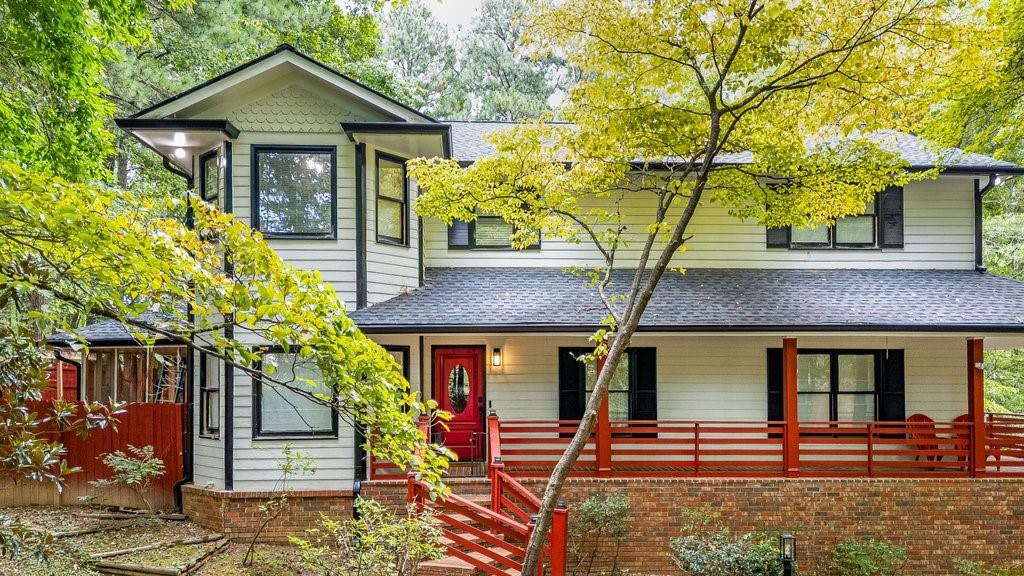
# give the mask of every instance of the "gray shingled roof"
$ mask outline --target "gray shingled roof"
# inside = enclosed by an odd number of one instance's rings
[[[1024,332],[1024,282],[968,270],[803,270],[691,269],[684,274],[670,273],[662,280],[642,321],[642,330],[691,331],[752,331],[784,328],[806,330],[920,330]],[[424,287],[351,314],[359,326],[367,332],[520,330],[525,331],[586,331],[597,325],[605,313],[595,293],[584,280],[553,268],[431,268],[427,269]],[[631,272],[623,270],[615,281],[625,287]]]
[[[89,324],[77,330],[79,335],[91,344],[127,344],[137,341],[133,334],[120,322],[115,320],[101,320]],[[78,340],[69,333],[59,333],[51,336],[46,340],[52,345],[65,345]],[[147,312],[138,316],[139,320],[148,323],[156,323],[168,321],[170,316],[153,312]]]
[[[966,153],[953,148],[939,155],[929,149],[926,141],[916,136],[892,131],[880,131],[869,135],[869,138],[879,142],[884,149],[898,151],[912,168],[928,168],[941,164],[957,170],[987,172],[1013,172],[1020,171],[1021,167],[1010,162],[997,160],[981,154]],[[463,122],[451,121],[453,158],[463,162],[471,162],[494,152],[494,147],[484,139],[485,135],[492,132],[511,129],[516,123],[508,122]],[[746,164],[753,162],[753,155],[747,151],[721,155],[717,161],[723,164]]]

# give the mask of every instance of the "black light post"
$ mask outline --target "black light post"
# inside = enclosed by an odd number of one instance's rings
[[[784,533],[780,537],[780,560],[782,564],[784,576],[792,576],[793,572],[793,568],[796,558],[796,539],[792,534]]]

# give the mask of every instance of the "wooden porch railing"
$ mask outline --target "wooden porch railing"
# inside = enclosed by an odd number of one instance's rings
[[[570,474],[577,477],[779,477],[797,475],[805,477],[922,477],[1024,476],[1024,415],[989,415],[982,435],[986,444],[978,451],[984,462],[979,468],[971,465],[974,422],[960,420],[949,422],[800,422],[794,428],[798,437],[792,440],[793,456],[787,456],[790,430],[783,422],[761,421],[622,421],[609,423],[607,469],[600,469],[596,457],[600,435],[594,433]],[[501,486],[499,472],[511,478],[547,478],[576,429],[578,422],[537,420],[501,421],[493,417],[490,439],[491,454],[500,454],[499,467],[490,474],[494,485]],[[504,501],[493,501],[491,507],[509,505]]]

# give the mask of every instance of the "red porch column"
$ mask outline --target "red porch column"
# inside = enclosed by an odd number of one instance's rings
[[[969,457],[972,476],[984,475],[987,460],[985,418],[984,389],[984,372],[982,366],[984,359],[984,340],[971,338],[967,340],[967,367],[968,413],[972,428],[970,436]]]
[[[797,383],[797,338],[783,338],[783,400],[785,424],[784,429],[784,464],[787,477],[799,477],[799,433]]]
[[[611,435],[610,416],[609,395],[606,394],[600,406],[598,411],[596,431],[596,455],[597,477],[611,477]],[[605,364],[605,357],[597,357],[595,368],[597,377],[599,376]]]

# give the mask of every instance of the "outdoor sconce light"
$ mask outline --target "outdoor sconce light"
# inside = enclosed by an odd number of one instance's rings
[[[492,350],[492,366],[498,367],[502,365],[502,352],[500,348],[494,347]]]
[[[786,533],[782,533],[779,541],[780,549],[780,559],[782,563],[784,576],[791,576],[793,572],[793,565],[796,559],[796,539],[792,534]]]

